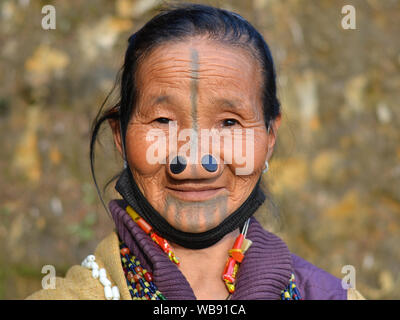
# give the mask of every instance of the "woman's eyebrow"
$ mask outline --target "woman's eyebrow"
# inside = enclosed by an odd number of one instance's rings
[[[154,105],[167,103],[171,103],[171,99],[170,96],[166,95],[162,95],[158,96],[154,96],[151,100],[151,104]]]
[[[163,94],[161,95],[154,95],[149,98],[149,103],[145,104],[149,107],[154,107],[164,105],[172,105],[170,106],[176,105],[177,101],[172,96]]]
[[[239,108],[240,104],[238,101],[225,98],[213,98],[212,100],[213,104],[217,105],[218,106],[226,106],[235,110],[236,110]]]
[[[219,107],[227,107],[233,110],[238,110],[242,104],[239,100],[235,99],[223,98],[213,98],[215,97],[211,98],[211,102],[214,106]],[[154,95],[150,100],[150,106],[153,107],[159,105],[174,105],[175,100],[172,96],[168,95],[160,95],[158,96]]]

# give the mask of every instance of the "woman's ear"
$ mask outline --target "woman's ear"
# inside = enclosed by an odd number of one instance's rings
[[[277,132],[281,124],[281,113],[279,113],[277,117],[272,121],[270,122],[270,126],[268,132],[268,147],[267,160],[271,157],[273,152],[277,137]]]
[[[120,121],[117,119],[109,119],[108,122],[111,128],[115,145],[121,156],[122,158],[123,156],[123,152],[121,136],[120,125]]]

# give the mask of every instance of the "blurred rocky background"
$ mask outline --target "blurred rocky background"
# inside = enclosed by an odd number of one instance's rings
[[[248,19],[262,32],[270,46],[276,63],[283,116],[277,147],[264,181],[271,198],[266,207],[269,212],[258,216],[264,225],[284,238],[293,252],[340,278],[343,265],[353,265],[356,271],[356,288],[368,299],[400,299],[400,103],[400,0],[309,0],[272,0],[232,1],[197,1],[236,11]],[[99,201],[90,175],[89,158],[90,125],[102,102],[112,87],[123,58],[129,36],[158,11],[164,1],[152,0],[82,1],[0,0],[0,147],[0,299],[21,299],[41,288],[42,268],[46,264],[54,265],[58,276],[63,276],[68,267],[81,261],[112,228],[112,222]],[[101,187],[121,168],[121,162],[113,148],[109,130],[104,128],[97,150],[97,173]],[[56,10],[56,30],[42,29],[42,6],[52,4]],[[349,4],[356,8],[356,30],[342,29],[342,7]],[[112,184],[105,196],[107,200],[116,196]]]

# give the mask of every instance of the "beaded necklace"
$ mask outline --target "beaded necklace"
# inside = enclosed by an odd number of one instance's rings
[[[120,242],[120,251],[122,264],[126,279],[129,291],[133,300],[143,299],[148,300],[166,300],[165,296],[160,292],[154,283],[152,274],[142,267],[140,262],[135,256],[131,255],[128,247],[122,242]],[[252,241],[246,238],[250,220],[248,219],[239,235],[236,239],[232,248],[228,252],[228,258],[222,276],[224,282],[229,294],[227,298],[229,300],[231,296],[235,291],[235,285],[239,264],[243,261],[245,252],[250,248]],[[151,238],[167,255],[172,262],[179,266],[179,258],[175,255],[166,239],[158,235],[153,229],[132,207],[128,205],[125,210],[142,230],[151,237]],[[281,293],[281,300],[301,300],[300,294],[295,284],[294,276],[292,273],[288,286]]]
[[[288,285],[281,293],[281,300],[303,300],[297,287],[295,281],[295,277],[293,273],[292,274]]]
[[[166,300],[165,296],[160,292],[156,286],[153,281],[153,277],[151,273],[142,267],[140,261],[136,257],[131,255],[128,247],[124,243],[120,241],[120,251],[121,259],[125,276],[129,291],[133,300]]]

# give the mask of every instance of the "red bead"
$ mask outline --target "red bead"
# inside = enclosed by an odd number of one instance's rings
[[[233,275],[236,262],[232,257],[229,257],[225,266],[224,271],[222,276],[224,281],[229,281],[227,282],[234,283],[235,281],[235,279]]]
[[[137,266],[137,268],[136,266],[134,270],[138,273],[142,273],[143,269],[139,266]]]
[[[150,272],[146,272],[144,275],[144,276],[146,280],[146,281],[151,282],[153,281],[153,277],[151,273]]]
[[[136,289],[139,291],[137,292],[141,292],[142,291],[142,287],[141,287],[140,283],[136,283]]]
[[[236,239],[234,244],[233,249],[240,249],[242,245],[244,239],[244,235],[242,234],[240,234]]]
[[[130,252],[129,248],[122,248],[120,251],[123,256],[125,256],[125,255],[130,253]]]

